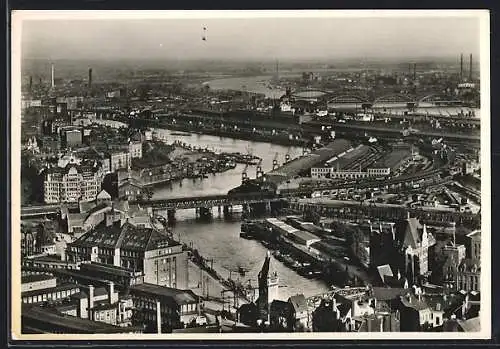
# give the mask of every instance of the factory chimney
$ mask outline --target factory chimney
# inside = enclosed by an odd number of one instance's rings
[[[33,82],[33,78],[31,75],[29,78],[29,88],[30,92],[32,90]]]
[[[408,63],[408,77],[411,77],[412,73],[411,75],[411,63]]]
[[[51,65],[51,87],[54,88],[55,86],[55,70],[53,62]]]
[[[92,68],[89,68],[88,73],[88,87],[90,88],[92,85]]]
[[[460,81],[464,80],[463,79],[463,54],[461,54],[460,57]]]
[[[417,65],[415,62],[413,68],[414,68],[413,73],[413,80],[416,80],[416,71]]]
[[[161,327],[162,323],[161,314],[161,305],[160,301],[157,301],[156,304],[156,311],[157,329],[157,333],[160,334],[161,334]]]
[[[473,58],[472,54],[470,54],[470,58],[469,67],[470,68],[469,73],[469,80],[472,81],[472,70]]]

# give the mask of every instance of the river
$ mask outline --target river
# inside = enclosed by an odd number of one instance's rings
[[[177,223],[174,228],[174,232],[182,242],[194,245],[206,259],[214,258],[214,267],[223,277],[228,278],[231,271],[237,271],[239,266],[248,272],[239,278],[247,285],[250,279],[252,286],[257,286],[257,276],[263,264],[267,249],[257,241],[247,240],[239,237],[241,223],[237,216],[229,221],[219,216],[218,211],[214,207],[213,212],[213,220],[209,222],[202,222],[195,219],[195,210],[180,210],[176,212]],[[237,140],[197,134],[187,135],[179,135],[172,131],[156,129],[156,133],[164,136],[169,143],[178,140],[199,147],[208,148],[217,151],[238,152],[245,153],[249,151],[263,159],[262,166],[265,172],[272,169],[272,163],[275,156],[280,163],[284,161],[285,155],[289,154],[292,158],[302,154],[302,149],[297,147],[287,147],[266,143]],[[218,194],[224,194],[241,183],[241,174],[245,166],[239,164],[235,169],[200,180],[186,179],[171,186],[160,186],[155,188],[153,198],[160,198]],[[327,291],[329,287],[323,281],[307,279],[302,277],[272,257],[274,265],[280,279],[280,285],[279,298],[286,301],[292,295],[303,293],[306,297]],[[256,166],[248,166],[248,176],[255,177]],[[238,272],[233,272],[232,279],[238,278]]]

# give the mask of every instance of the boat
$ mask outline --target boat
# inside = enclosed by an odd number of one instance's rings
[[[254,237],[250,234],[246,232],[240,232],[240,237],[246,239],[253,239]]]

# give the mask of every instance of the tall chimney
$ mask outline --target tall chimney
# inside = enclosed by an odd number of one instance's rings
[[[472,73],[473,69],[472,66],[473,62],[473,58],[472,54],[470,54],[470,58],[469,67],[470,68],[469,73],[469,80],[472,81]]]
[[[411,63],[409,63],[408,66],[408,75],[410,78],[411,74]]]
[[[464,80],[463,79],[463,54],[461,54],[460,57],[460,81]]]
[[[416,80],[416,69],[417,65],[415,62],[414,64],[413,79]]]
[[[88,87],[90,88],[92,85],[92,68],[89,68],[88,73]]]
[[[159,300],[156,303],[156,310],[157,328],[157,333],[160,334],[161,334],[161,323],[162,325],[161,316],[161,304]]]
[[[117,296],[115,292],[114,283],[115,282],[110,281],[109,284],[109,300],[110,304],[115,304],[118,300],[116,296]]]
[[[91,310],[94,306],[94,287],[93,285],[90,285],[88,286],[89,290],[89,301],[88,305],[89,309],[88,308],[89,314],[89,319],[93,320],[91,317]]]
[[[29,78],[29,89],[31,92],[33,84],[33,79],[31,75]]]
[[[51,65],[51,87],[54,88],[55,86],[55,70],[53,62]]]

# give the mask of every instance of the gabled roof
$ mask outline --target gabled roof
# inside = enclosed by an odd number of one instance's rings
[[[340,313],[340,317],[345,317],[348,313],[351,308],[351,304],[347,302],[340,304],[337,307]]]
[[[390,276],[390,277],[394,276],[391,268],[389,264],[384,264],[386,265],[381,265],[377,267],[377,269],[380,279],[384,284],[386,276]]]
[[[111,196],[107,191],[103,189],[104,190],[101,190],[97,196],[97,199],[100,200],[111,200]]]
[[[149,228],[143,228],[137,227],[129,223],[125,223],[121,227],[116,223],[107,227],[105,222],[101,222],[92,230],[83,235],[71,244],[77,246],[98,246],[104,248],[120,248],[129,250],[144,251],[160,248],[159,246],[178,246],[178,242],[161,233]]]
[[[265,279],[266,279],[271,276],[276,274],[276,272],[271,264],[271,257],[270,252],[268,252],[265,258],[265,260],[261,270],[258,276],[260,280]]]
[[[458,320],[459,325],[463,331],[464,332],[479,332],[481,329],[480,321],[480,317],[476,317],[466,320]]]
[[[306,311],[308,310],[307,306],[307,302],[305,297],[302,293],[297,295],[291,296],[288,301],[293,307],[296,313]]]
[[[285,313],[289,313],[293,310],[291,304],[287,302],[279,300],[273,300],[270,306],[271,311],[280,313],[281,314]]]
[[[406,222],[404,230],[404,236],[403,241],[405,246],[411,246],[412,248],[416,248],[421,241],[421,232],[422,226],[418,220],[417,218],[410,218],[405,221]]]

